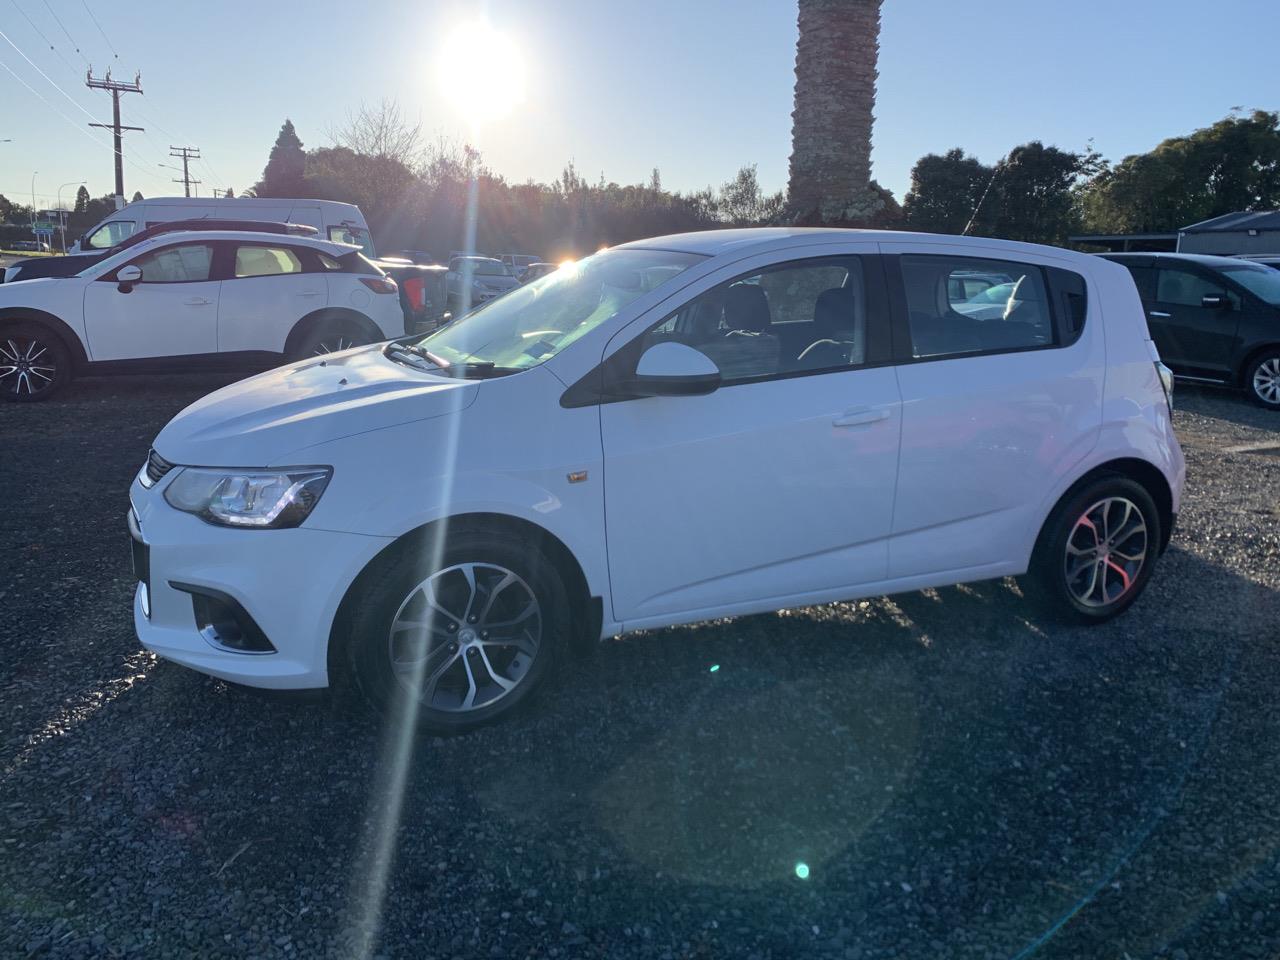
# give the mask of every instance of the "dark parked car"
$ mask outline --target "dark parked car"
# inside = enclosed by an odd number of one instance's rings
[[[1101,255],[1123,265],[1132,273],[1147,315],[1149,329],[1164,362],[1181,378],[1243,388],[1256,403],[1280,411],[1280,270],[1239,258],[1184,254],[1103,254]]]
[[[447,269],[441,265],[425,265],[413,263],[403,257],[386,257],[373,262],[397,282],[402,306],[405,314],[405,329],[407,333],[428,333],[452,319],[447,309],[446,277]]]
[[[161,222],[135,233],[108,249],[56,257],[38,257],[21,259],[9,265],[3,273],[3,283],[47,277],[70,277],[95,263],[158,235],[176,231],[209,230],[248,231],[299,236],[315,236],[318,232],[315,227],[303,224],[214,218],[199,218]]]

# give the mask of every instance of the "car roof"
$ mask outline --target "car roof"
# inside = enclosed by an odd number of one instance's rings
[[[761,227],[710,230],[654,237],[621,244],[616,249],[651,249],[693,253],[712,257],[729,253],[760,252],[844,239],[859,239],[887,242],[910,242],[955,243],[997,249],[1010,254],[1025,253],[1048,255],[1087,263],[1093,256],[1064,248],[991,238],[886,230],[839,228],[788,227]]]
[[[1167,252],[1128,252],[1124,253],[1102,253],[1092,255],[1105,259],[1121,262],[1127,259],[1133,259],[1142,257],[1153,258],[1170,261],[1179,261],[1199,264],[1209,267],[1239,266],[1251,262],[1237,257],[1202,254]]]

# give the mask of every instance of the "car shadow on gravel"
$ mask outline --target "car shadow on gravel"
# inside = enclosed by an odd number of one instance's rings
[[[1241,685],[1280,681],[1274,643],[1280,603],[1277,593],[1174,547],[1142,600],[1124,618],[1099,628],[1058,627],[1030,615],[1012,580],[662,630],[603,643],[593,658],[566,664],[561,676],[518,720],[458,738],[417,740],[397,766],[399,739],[341,703],[264,698],[139,654],[122,616],[95,637],[124,666],[110,684],[52,695],[31,740],[0,765],[0,917],[0,951],[36,948],[54,955],[99,956],[107,952],[349,956],[366,930],[386,956],[927,956],[1099,955],[1161,956],[1177,945],[1275,943],[1276,921],[1269,912],[1244,934],[1224,926],[1244,904],[1272,897],[1280,823],[1272,812],[1280,715],[1234,708]]]

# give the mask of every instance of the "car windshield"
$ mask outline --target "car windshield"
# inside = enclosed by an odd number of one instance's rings
[[[525,369],[544,362],[614,315],[630,302],[666,282],[701,259],[701,255],[669,251],[616,249],[604,251],[554,272],[489,302],[470,314],[418,342],[419,346],[451,364],[487,364],[506,369]]]
[[[473,275],[482,276],[512,276],[509,268],[502,261],[483,259],[464,259],[455,260],[455,272],[462,272],[470,270]]]
[[[1248,265],[1223,268],[1222,272],[1229,278],[1233,280],[1270,305],[1280,306],[1280,272],[1267,267]]]

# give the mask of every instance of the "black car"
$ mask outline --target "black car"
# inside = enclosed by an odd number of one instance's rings
[[[373,262],[385,273],[397,282],[401,303],[405,316],[405,330],[409,333],[428,333],[450,321],[451,316],[447,310],[447,302],[445,276],[448,270],[443,266],[415,264],[403,257],[383,257]]]
[[[1103,254],[1101,255],[1125,266],[1133,276],[1147,315],[1149,329],[1163,360],[1180,378],[1243,388],[1256,403],[1280,411],[1280,270],[1238,258],[1185,254]]]
[[[301,236],[315,236],[318,232],[315,227],[303,224],[214,218],[196,218],[157,223],[133,234],[111,248],[85,253],[53,257],[36,257],[17,260],[6,268],[0,280],[7,282],[52,277],[70,277],[95,263],[160,234],[177,231],[208,230],[248,231]]]

